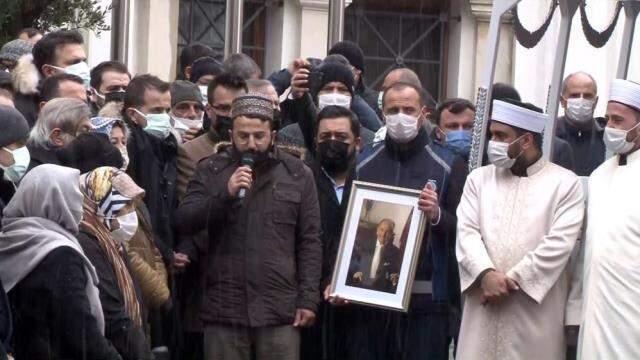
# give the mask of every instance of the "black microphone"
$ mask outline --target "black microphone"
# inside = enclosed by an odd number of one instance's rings
[[[241,162],[241,166],[247,166],[252,169],[254,165],[254,155],[251,153],[247,152],[242,155]],[[246,194],[246,188],[241,188],[238,194],[238,198],[241,199],[245,198]]]

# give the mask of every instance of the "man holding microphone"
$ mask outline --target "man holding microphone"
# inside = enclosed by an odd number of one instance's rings
[[[312,172],[302,161],[274,146],[273,109],[271,100],[256,94],[247,94],[235,99],[232,106],[231,146],[200,162],[176,216],[177,230],[186,235],[193,234],[207,227],[209,232],[209,262],[204,301],[201,314],[205,325],[205,359],[298,359],[300,342],[299,328],[312,325],[320,298],[319,289],[322,256],[319,206]]]

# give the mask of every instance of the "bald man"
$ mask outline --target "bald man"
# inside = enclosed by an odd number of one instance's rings
[[[386,76],[383,83],[382,89],[386,89],[395,83],[400,82],[408,83],[420,88],[423,86],[417,74],[412,70],[408,68],[398,68],[390,71]]]
[[[598,100],[598,90],[596,81],[590,74],[583,72],[578,72],[568,75],[563,83],[562,92],[560,102],[566,114],[558,119],[557,128],[557,136],[569,143],[573,151],[576,174],[580,176],[589,176],[598,166],[604,162],[606,149],[603,141],[604,123],[604,118],[594,118],[594,113]]]
[[[352,262],[355,272],[351,276],[349,280],[352,286],[361,287],[384,292],[395,293],[397,286],[399,274],[402,262],[402,251],[394,244],[395,232],[395,222],[390,219],[382,219],[378,224],[376,230],[376,242],[369,241],[365,244],[359,244],[358,251],[354,251],[352,258]]]
[[[385,77],[378,99],[378,106],[375,110],[381,120],[386,123],[384,116],[382,113],[382,97],[385,90],[397,83],[402,83],[409,84],[417,88],[421,89],[425,105],[428,111],[427,118],[430,119],[431,112],[435,111],[436,103],[434,99],[430,93],[422,87],[422,83],[417,74],[412,70],[408,68],[398,68],[390,71]],[[377,131],[374,138],[374,142],[383,141],[386,135],[386,125]],[[424,126],[428,134],[432,134],[436,126],[430,121],[425,121]]]

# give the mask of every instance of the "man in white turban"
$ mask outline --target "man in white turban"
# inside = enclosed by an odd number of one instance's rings
[[[640,84],[624,80],[613,80],[606,114],[607,124],[604,135],[604,141],[607,149],[616,155],[595,169],[589,180],[589,192],[587,230],[584,258],[583,309],[578,356],[582,359],[640,359],[640,275],[640,150]]]
[[[547,117],[532,105],[511,101],[495,100],[493,104],[490,127],[491,138],[487,153],[492,164],[475,170],[468,177],[457,213],[458,219],[457,257],[460,271],[461,287],[465,301],[458,345],[457,359],[513,360],[518,359],[563,359],[565,355],[565,317],[570,288],[569,259],[579,236],[584,214],[584,201],[582,185],[575,173],[542,159],[542,134]]]

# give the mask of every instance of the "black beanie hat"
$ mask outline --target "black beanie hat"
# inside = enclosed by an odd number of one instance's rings
[[[4,147],[19,141],[27,140],[29,136],[29,126],[23,115],[16,109],[10,106],[0,105],[0,147]]]
[[[319,91],[322,87],[331,82],[339,82],[345,84],[353,98],[354,92],[354,87],[355,83],[352,71],[346,66],[336,62],[332,62],[330,63],[324,63],[320,66],[319,70],[322,74],[322,79],[317,90]]]
[[[202,57],[193,62],[191,69],[191,75],[189,80],[195,84],[202,76],[208,75],[212,75],[217,76],[222,73],[223,69],[222,64],[217,60],[211,57]]]
[[[364,74],[364,55],[362,50],[356,43],[349,41],[342,41],[337,43],[329,50],[328,54],[338,54],[342,55],[348,59],[351,65],[359,70]]]

